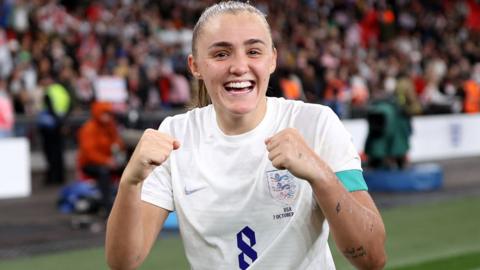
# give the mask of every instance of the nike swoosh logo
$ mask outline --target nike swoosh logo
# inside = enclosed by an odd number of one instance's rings
[[[184,188],[185,195],[187,195],[187,196],[192,194],[196,192],[206,188],[207,187],[201,187],[193,189],[187,189],[187,187]]]

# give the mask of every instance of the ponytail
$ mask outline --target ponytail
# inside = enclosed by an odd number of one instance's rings
[[[194,96],[191,103],[189,107],[191,109],[195,108],[199,108],[207,106],[212,103],[211,102],[211,101],[204,83],[203,80],[199,79],[198,82],[196,89],[194,91]]]

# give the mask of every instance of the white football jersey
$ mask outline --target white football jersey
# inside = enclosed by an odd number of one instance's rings
[[[365,190],[366,186],[362,176],[360,160],[349,135],[336,115],[327,106],[269,97],[267,101],[267,111],[265,117],[255,129],[241,135],[227,136],[218,128],[215,112],[212,105],[167,118],[162,123],[159,130],[171,135],[180,141],[182,147],[173,151],[165,163],[156,168],[144,182],[142,190],[142,200],[171,211],[176,211],[187,258],[192,269],[336,269],[327,243],[329,227],[307,181],[297,178],[287,171],[274,168],[268,158],[265,140],[284,129],[290,127],[296,128],[315,151],[332,169],[349,190]]]

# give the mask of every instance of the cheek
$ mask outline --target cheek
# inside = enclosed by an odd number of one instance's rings
[[[261,73],[263,78],[262,77],[262,82],[266,83],[267,82],[269,81],[271,74],[271,69],[270,65],[266,65],[262,68],[261,72],[263,73]]]
[[[218,84],[222,82],[226,75],[222,68],[216,65],[208,64],[205,67],[203,75],[202,73],[204,81],[208,81],[211,86],[214,87]]]
[[[217,76],[215,70],[217,70],[217,67],[214,67],[216,66],[209,63],[205,63],[201,71],[201,74],[204,81],[214,81],[216,76]]]

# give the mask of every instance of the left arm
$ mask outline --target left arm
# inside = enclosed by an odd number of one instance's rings
[[[307,144],[297,130],[289,128],[284,130],[270,138],[266,140],[267,149],[273,166],[279,169],[287,169],[294,175],[309,182],[316,197],[318,203],[329,223],[332,234],[338,248],[349,261],[356,267],[360,269],[382,269],[386,261],[386,256],[384,246],[386,236],[383,222],[381,216],[369,194],[365,191],[348,192],[330,168]]]
[[[385,238],[385,228],[381,216],[368,192],[362,191],[348,192],[340,181],[339,182],[334,173],[330,171],[331,175],[329,180],[325,181],[318,179],[310,182],[318,203],[329,223],[332,235],[338,248],[347,259],[355,266],[360,269],[382,269],[386,261],[386,256],[384,248]]]

